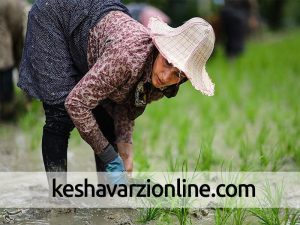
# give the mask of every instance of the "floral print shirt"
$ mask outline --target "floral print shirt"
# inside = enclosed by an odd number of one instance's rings
[[[92,147],[95,153],[99,153],[109,144],[100,129],[92,113],[92,109],[101,103],[114,120],[117,142],[132,143],[132,135],[134,123],[134,119],[131,115],[134,110],[133,104],[134,98],[134,92],[139,81],[150,82],[154,57],[155,48],[153,44],[148,29],[127,15],[119,11],[112,11],[100,20],[97,25],[90,30],[88,46],[88,60],[89,70],[69,94],[65,102],[66,108],[69,114],[83,139]],[[151,98],[149,102],[163,97],[161,93],[157,92]]]

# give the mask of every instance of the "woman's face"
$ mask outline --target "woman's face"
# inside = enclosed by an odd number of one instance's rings
[[[181,80],[185,78],[185,76],[183,72],[182,72],[171,64],[159,53],[154,63],[151,77],[152,85],[157,88],[162,88],[175,84],[179,83]]]

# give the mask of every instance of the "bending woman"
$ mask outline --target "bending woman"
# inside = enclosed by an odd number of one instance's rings
[[[165,96],[174,98],[180,85],[188,79],[196,89],[207,95],[213,95],[214,87],[205,70],[205,65],[213,49],[215,39],[213,29],[207,22],[200,18],[193,18],[180,27],[172,28],[155,17],[150,21],[148,29],[130,17],[125,6],[116,0],[83,0],[79,1],[71,0],[36,0],[29,14],[28,27],[21,66],[19,86],[30,95],[41,100],[45,111],[46,122],[43,129],[42,150],[46,172],[67,171],[67,149],[69,136],[75,125],[81,136],[94,150],[96,162],[97,171],[132,171],[133,167],[132,136],[134,121],[145,109],[146,105]]]

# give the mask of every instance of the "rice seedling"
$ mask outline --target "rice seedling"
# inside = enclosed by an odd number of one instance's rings
[[[180,208],[176,207],[171,209],[170,212],[176,216],[178,220],[180,225],[186,225],[189,221],[191,224],[191,221],[189,217],[188,218],[189,212],[189,208],[188,208],[190,203],[189,202],[190,199],[187,197],[183,197],[179,199],[181,207]],[[181,171],[182,175],[182,179],[186,179],[186,174],[188,171],[188,166],[187,161],[184,161],[182,165]]]
[[[295,210],[291,209],[286,209],[287,211],[287,219],[285,224],[288,225],[298,225],[300,222],[300,210],[298,209]]]
[[[171,216],[170,211],[169,209],[163,209],[159,217],[156,222],[156,224],[161,225],[165,225],[174,224],[174,219],[171,218],[172,214]]]
[[[241,159],[241,163],[240,170],[242,171],[246,171],[250,169],[250,162],[251,152],[249,147],[247,143],[247,141],[243,140],[242,139],[240,144],[239,151],[239,155]]]
[[[215,225],[221,225],[230,224],[229,221],[229,219],[233,212],[233,210],[229,208],[216,208],[214,216],[215,221]]]
[[[260,160],[260,164],[262,168],[265,168],[269,163],[269,158],[267,154],[266,156],[266,151],[264,147],[264,145],[266,141],[267,137],[269,133],[269,129],[267,128],[265,124],[263,124],[258,134],[256,142],[257,149],[259,150]]]
[[[199,167],[201,171],[209,171],[211,167],[213,160],[213,156],[212,145],[211,141],[209,141],[203,140],[202,144],[201,145],[201,162],[199,163]]]
[[[189,208],[175,208],[171,210],[171,213],[175,215],[178,219],[179,224],[182,225],[192,224],[191,219],[192,218],[188,217],[189,213]]]
[[[178,154],[182,156],[184,156],[186,151],[185,151],[188,138],[189,137],[190,123],[188,120],[189,119],[185,119],[183,120],[182,120],[179,126],[180,132],[178,134],[177,142],[178,150]]]
[[[281,209],[277,207],[281,205],[281,203],[283,195],[283,185],[275,187],[275,190],[272,189],[270,184],[267,180],[263,188],[264,195],[265,197],[264,202],[260,203],[265,207],[269,207],[276,206],[273,208],[255,208],[250,210],[250,211],[253,215],[257,217],[261,224],[270,225],[281,225],[286,219],[286,217],[283,217],[281,213]]]
[[[180,225],[192,224],[190,216],[189,217],[190,211],[190,207],[192,203],[190,198],[188,197],[180,197],[182,198],[174,199],[175,198],[169,200],[171,201],[174,201],[179,200],[180,202],[180,206],[182,207],[174,207],[169,210],[170,213],[176,216]],[[186,183],[187,185],[193,181],[195,177],[195,173],[199,164],[200,158],[200,153],[196,161],[196,165],[194,169],[194,172],[191,177],[187,177],[187,173],[189,170],[187,161],[184,161],[182,164],[181,172],[182,176],[181,178],[186,180]],[[170,183],[172,179],[169,178],[168,181]],[[171,203],[170,206],[172,205]]]
[[[143,209],[139,209],[139,211],[138,222],[146,224],[144,223],[146,223],[152,220],[154,220],[158,218],[159,217],[162,210],[163,209],[157,208],[141,208]]]
[[[246,224],[247,214],[248,210],[244,208],[237,208],[233,210],[232,215],[232,224],[235,225],[244,225]]]
[[[42,118],[43,118],[42,114],[41,103],[37,101],[33,101],[32,103],[28,105],[28,109],[27,109],[29,113],[24,114],[23,116],[19,118],[18,123],[28,139],[29,139],[28,144],[29,149],[34,150],[38,149],[41,143],[42,135],[42,131],[43,123]]]

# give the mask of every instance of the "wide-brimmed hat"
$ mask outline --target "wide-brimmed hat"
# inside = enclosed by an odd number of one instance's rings
[[[214,86],[206,71],[205,65],[213,50],[215,41],[215,37],[213,29],[211,25],[203,19],[198,17],[190,19],[181,26],[174,28],[169,26],[158,18],[152,17],[149,22],[148,27],[154,43],[161,54],[171,63],[180,70],[184,72],[195,88],[204,94],[210,96],[214,95]]]

